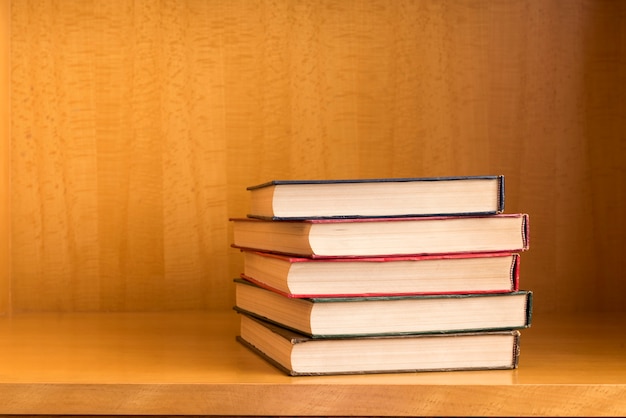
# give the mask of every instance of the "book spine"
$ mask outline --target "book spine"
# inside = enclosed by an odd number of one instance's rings
[[[497,209],[496,213],[503,213],[505,208],[505,180],[503,175],[499,175],[498,178],[498,202]]]
[[[511,268],[512,291],[518,291],[519,289],[519,280],[520,272],[519,274],[520,264],[520,255],[518,254],[513,254],[513,259],[511,267]]]

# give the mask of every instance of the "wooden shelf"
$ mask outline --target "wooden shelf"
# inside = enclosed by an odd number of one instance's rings
[[[578,314],[574,316],[536,316],[532,328],[522,332],[522,351],[519,369],[510,371],[421,373],[352,376],[287,377],[235,341],[238,319],[234,312],[159,312],[155,313],[23,314],[0,319],[0,413],[6,414],[207,415],[558,415],[625,415],[626,408],[626,314]]]

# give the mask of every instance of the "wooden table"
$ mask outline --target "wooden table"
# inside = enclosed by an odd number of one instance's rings
[[[154,313],[25,314],[0,319],[0,413],[4,414],[211,415],[581,415],[626,415],[626,314],[581,314],[574,316],[535,315],[532,329],[522,331],[520,369],[508,371],[416,373],[352,376],[290,377],[284,375],[236,342],[238,319],[234,312],[158,312]]]

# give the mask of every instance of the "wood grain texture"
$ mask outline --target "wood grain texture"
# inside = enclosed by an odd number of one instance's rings
[[[11,60],[10,47],[11,9],[9,0],[0,0],[0,315],[11,313],[11,251],[10,246],[11,236],[10,194],[11,189],[10,178],[11,109],[10,104],[10,70]]]
[[[13,310],[22,311],[230,309],[233,299],[231,279],[242,270],[241,254],[229,247],[231,240],[228,217],[245,215],[247,208],[246,186],[273,179],[505,174],[507,181],[507,212],[528,212],[531,217],[531,250],[522,257],[521,286],[535,291],[537,311],[623,310],[626,286],[620,275],[625,202],[624,138],[625,10],[624,2],[579,0],[519,1],[359,1],[215,0],[38,2],[13,0],[11,15],[11,214]]]
[[[49,415],[136,415],[350,416],[623,416],[626,412],[626,359],[623,355],[625,314],[567,315],[541,315],[534,327],[522,331],[520,364],[517,370],[385,374],[334,376],[289,377],[235,341],[238,319],[234,312],[205,312],[17,314],[10,318],[0,318],[0,365],[0,402],[2,414]]]
[[[614,307],[625,305],[625,283],[618,284],[612,276],[619,275],[622,263],[624,248],[622,239],[626,226],[626,222],[624,218],[626,194],[626,165],[622,156],[626,154],[626,106],[624,99],[626,92],[626,28],[621,24],[626,18],[626,4],[620,3],[616,6],[606,2],[593,3],[589,5],[587,38],[588,42],[585,57],[585,82],[587,86],[585,93],[586,110],[585,115],[585,134],[589,141],[588,151],[589,157],[588,173],[591,179],[591,189],[589,205],[593,221],[593,256],[604,261],[594,268],[595,283],[598,288],[598,303],[602,306]]]
[[[624,413],[624,389],[622,385],[545,385],[505,386],[448,384],[442,387],[388,384],[376,385],[358,384],[317,384],[306,388],[299,385],[277,385],[269,383],[228,385],[224,384],[122,384],[92,385],[44,383],[30,385],[10,384],[2,385],[0,397],[5,403],[5,412],[17,415],[70,415],[74,416],[117,415],[149,415],[169,417],[183,415],[214,416],[351,416],[407,416],[411,417],[444,415],[457,416],[519,416],[619,416]]]

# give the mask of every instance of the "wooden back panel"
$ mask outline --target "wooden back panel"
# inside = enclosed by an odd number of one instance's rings
[[[11,89],[10,80],[10,64],[11,60],[10,47],[11,10],[9,1],[3,0],[0,4],[0,133],[0,315],[11,311],[10,301],[11,279],[11,252],[10,243],[11,239],[10,194],[10,143],[11,132],[10,127],[11,123],[10,114],[10,93]]]
[[[10,18],[11,32],[2,32],[3,47],[10,43],[11,92],[2,93],[2,114],[7,114],[10,93],[11,143],[3,137],[2,159],[11,162],[11,184],[0,189],[9,217],[3,218],[3,238],[11,243],[10,253],[0,248],[0,260],[7,275],[0,279],[0,309],[20,311],[230,309],[233,302],[232,279],[241,272],[241,255],[230,247],[229,217],[247,213],[246,186],[274,179],[506,174],[508,212],[529,212],[531,219],[531,250],[522,256],[521,285],[535,291],[536,311],[622,310],[626,285],[621,276],[625,177],[623,156],[625,51],[624,6],[621,2],[569,1],[301,1],[94,1],[43,3],[13,0]]]

